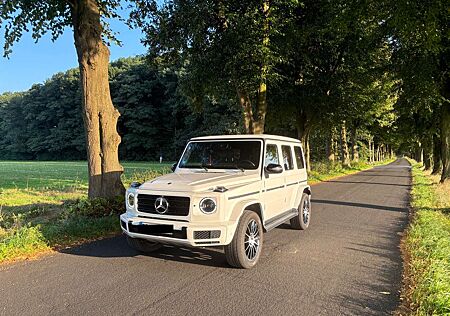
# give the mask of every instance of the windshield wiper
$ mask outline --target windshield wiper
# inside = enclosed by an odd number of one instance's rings
[[[201,168],[202,168],[207,172],[208,172],[208,168],[204,165],[206,164],[201,164]]]
[[[241,171],[242,172],[246,171],[245,170],[244,168],[238,166],[238,164],[234,164],[232,167]]]

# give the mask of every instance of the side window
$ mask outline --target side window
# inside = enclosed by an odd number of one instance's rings
[[[293,163],[291,147],[287,145],[283,145],[281,146],[282,152],[283,161],[284,169],[286,170],[290,170],[294,169],[294,165]]]
[[[279,164],[279,158],[277,146],[273,144],[267,144],[266,146],[266,150],[265,161],[264,166],[268,166],[270,164]]]
[[[297,146],[295,146],[294,148],[295,156],[298,170],[299,169],[303,169],[305,166],[302,153],[301,147]]]

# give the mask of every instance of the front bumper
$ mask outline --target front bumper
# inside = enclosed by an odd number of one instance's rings
[[[149,218],[128,213],[120,214],[120,224],[123,232],[133,238],[138,238],[165,244],[170,244],[199,247],[210,246],[220,246],[226,244],[227,236],[232,226],[221,223],[193,223],[182,221]]]

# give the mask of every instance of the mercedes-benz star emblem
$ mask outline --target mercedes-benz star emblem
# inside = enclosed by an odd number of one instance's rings
[[[167,199],[161,196],[156,199],[154,205],[156,212],[160,213],[158,214],[162,214],[166,213],[169,207],[169,203],[168,203]]]

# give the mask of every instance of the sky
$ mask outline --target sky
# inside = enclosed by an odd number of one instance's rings
[[[0,94],[7,91],[13,92],[27,90],[35,83],[42,83],[56,73],[64,71],[78,66],[72,31],[68,28],[54,43],[48,35],[41,38],[38,43],[35,43],[30,34],[25,34],[20,41],[13,46],[13,51],[10,55],[9,59],[3,57],[3,48],[4,40],[0,37]],[[111,52],[111,60],[115,60],[119,58],[144,54],[146,51],[145,47],[140,43],[141,34],[140,30],[130,30],[122,21],[111,21],[111,27],[113,31],[118,33],[117,38],[122,41],[122,48],[112,43],[110,48]],[[0,28],[0,36],[3,36],[3,30]]]

